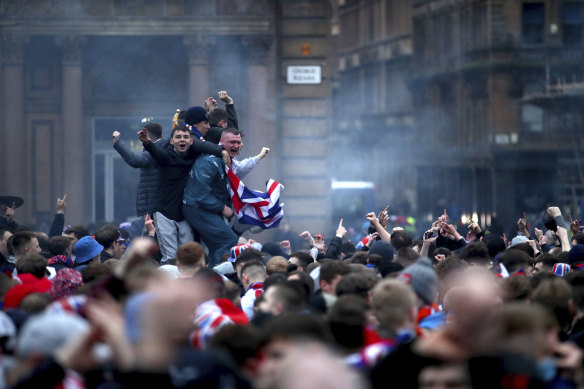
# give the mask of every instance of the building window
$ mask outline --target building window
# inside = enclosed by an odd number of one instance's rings
[[[584,10],[584,3],[571,2],[567,2],[562,4],[561,14],[562,18],[562,40],[564,45],[573,46],[583,44]]]
[[[472,33],[473,45],[472,49],[475,50],[486,48],[488,44],[488,39],[489,32],[487,26],[487,5],[483,4],[478,4],[473,6],[472,11]]]
[[[544,42],[545,8],[544,3],[524,3],[522,6],[522,42],[525,44],[539,44]]]
[[[352,11],[348,12],[340,17],[341,31],[342,42],[343,42],[345,47],[356,47],[359,42],[359,33],[358,29],[359,25],[359,15],[358,11]]]
[[[543,132],[543,111],[541,108],[527,104],[523,104],[522,107],[522,123],[523,131],[527,132],[538,133]]]
[[[452,16],[449,14],[445,14],[440,19],[442,26],[441,35],[440,33],[441,47],[442,51],[441,52],[442,56],[449,56],[452,52],[452,27],[453,25],[452,20]]]
[[[368,42],[372,42],[376,40],[376,35],[375,33],[377,20],[375,12],[374,6],[372,3],[369,7],[368,12]]]
[[[414,38],[413,36],[414,44],[413,42],[414,48],[414,56],[422,60],[422,61],[426,59],[427,55],[426,50],[427,49],[426,42],[426,31],[427,27],[424,20],[415,20],[414,23]]]

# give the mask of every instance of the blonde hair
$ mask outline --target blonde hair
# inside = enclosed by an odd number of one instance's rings
[[[391,330],[395,330],[401,328],[406,322],[410,313],[416,309],[417,305],[417,299],[415,294],[411,287],[401,281],[394,279],[387,279],[380,282],[373,288],[371,299],[374,312],[381,326]]]

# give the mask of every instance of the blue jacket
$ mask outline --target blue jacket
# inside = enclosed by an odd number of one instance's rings
[[[206,154],[198,158],[190,171],[184,191],[183,204],[197,206],[212,212],[221,214],[226,204],[230,203],[230,198],[227,186],[228,182],[225,170],[225,165],[222,159],[211,155]]]
[[[155,211],[155,207],[158,197],[158,167],[149,153],[145,150],[139,153],[133,151],[125,144],[120,140],[114,144],[114,148],[120,155],[125,162],[131,167],[140,169],[140,178],[137,190],[136,209],[136,215],[140,216],[153,213]],[[160,140],[154,143],[158,145],[165,142]]]

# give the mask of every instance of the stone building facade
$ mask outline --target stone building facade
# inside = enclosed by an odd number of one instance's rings
[[[381,190],[395,198],[404,197],[411,203],[413,214],[430,219],[448,205],[454,215],[473,216],[488,225],[496,215],[500,225],[511,226],[524,211],[534,216],[548,204],[575,205],[583,193],[582,172],[578,174],[582,135],[582,115],[574,108],[580,100],[579,91],[569,95],[561,92],[563,85],[583,82],[584,5],[581,1],[417,0],[406,2],[391,0],[344,0],[339,2],[340,33],[337,66],[339,77],[338,93],[344,96],[339,111],[348,104],[364,101],[360,111],[339,115],[338,128],[348,128],[350,133],[372,136],[362,151],[389,165],[386,170],[370,171]],[[552,90],[559,91],[571,104],[552,104]]]
[[[0,0],[1,66],[0,88],[3,100],[0,121],[0,194],[22,196],[26,204],[17,211],[17,220],[24,224],[38,224],[51,220],[57,197],[68,193],[67,224],[122,220],[133,216],[137,173],[122,162],[111,146],[111,133],[115,130],[122,132],[122,140],[141,150],[134,133],[141,128],[141,118],[150,117],[163,125],[165,136],[169,136],[172,116],[177,109],[202,104],[205,98],[226,89],[234,99],[240,118],[240,127],[246,132],[244,155],[256,155],[263,145],[272,148],[272,154],[262,162],[246,182],[249,187],[261,189],[268,177],[275,177],[287,186],[283,197],[292,223],[310,218],[318,229],[324,224],[315,217],[314,209],[326,209],[328,192],[317,182],[326,176],[324,140],[328,134],[328,93],[330,82],[328,72],[330,4],[326,1],[213,0],[209,1],[168,0],[34,0],[26,1]],[[289,87],[283,74],[288,64],[317,64],[323,68],[323,83],[312,87]]]
[[[246,137],[244,155],[254,155],[264,145],[274,150],[245,183],[260,190],[266,177],[274,177],[285,185],[283,201],[292,227],[323,231],[330,229],[334,200],[332,180],[357,180],[374,182],[378,208],[390,203],[393,213],[428,220],[448,205],[453,216],[473,216],[488,225],[496,215],[502,225],[511,225],[525,211],[533,215],[549,203],[574,205],[582,194],[580,89],[584,56],[584,2],[580,0],[329,0],[200,1],[174,0],[0,0],[0,28],[1,40],[0,193],[25,197],[25,204],[16,214],[23,223],[33,224],[51,220],[56,197],[68,193],[68,224],[118,220],[133,216],[136,173],[121,161],[111,147],[111,131],[121,130],[123,140],[139,148],[134,136],[143,117],[152,117],[169,131],[171,114],[225,88],[234,97]],[[287,72],[303,67],[317,68],[321,78],[315,83],[290,83]]]

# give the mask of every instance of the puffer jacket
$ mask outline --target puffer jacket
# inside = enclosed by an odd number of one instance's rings
[[[131,150],[129,146],[125,144],[120,140],[114,144],[114,148],[124,160],[131,167],[140,169],[140,178],[137,191],[136,208],[136,215],[141,216],[154,213],[155,208],[158,197],[158,167],[156,163],[149,153],[145,150],[138,153]],[[161,139],[154,143],[160,147],[160,145],[166,143]]]

